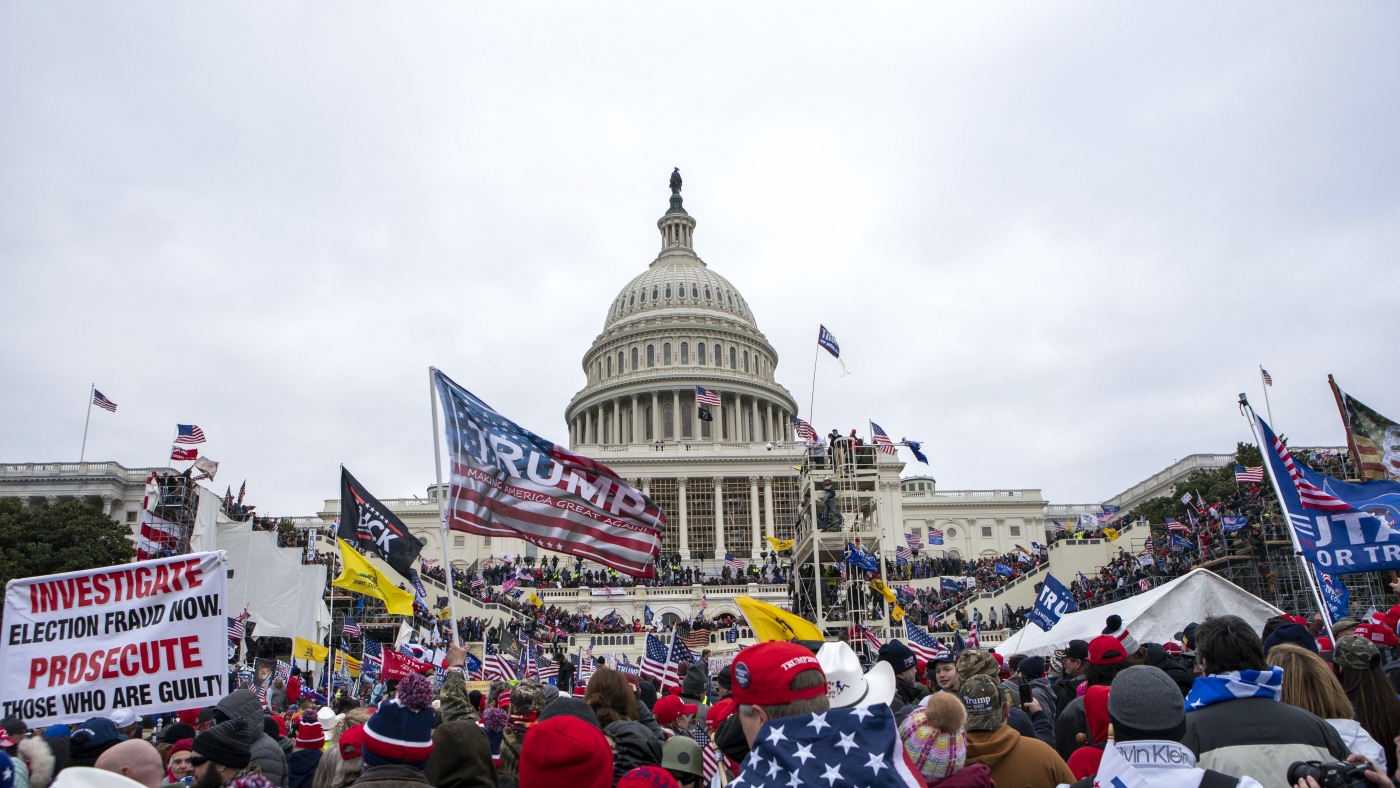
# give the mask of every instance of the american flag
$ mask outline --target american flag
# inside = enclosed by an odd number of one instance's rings
[[[907,533],[903,535],[910,549],[915,550],[921,549],[922,545],[921,538],[913,533]]]
[[[905,546],[897,546],[895,550],[896,559],[908,560],[912,560],[913,554],[909,547]]]
[[[510,681],[519,678],[516,674],[516,667],[509,658],[501,654],[495,643],[487,642],[485,646],[485,656],[482,675],[484,680],[497,680]]]
[[[921,659],[927,662],[937,658],[945,657],[949,654],[947,648],[933,638],[925,631],[912,623],[910,619],[906,618],[906,635],[910,649]]]
[[[1266,386],[1272,387],[1272,377],[1261,365],[1260,369],[1262,378]]]
[[[896,722],[888,704],[837,709],[785,718],[765,726],[759,734],[738,778],[745,788],[787,788],[791,786],[863,786],[872,785],[913,788],[922,784],[908,764]]]
[[[929,545],[940,545],[944,544],[944,532],[942,529],[934,528],[928,528]]]
[[[192,461],[198,458],[198,449],[187,449],[177,446],[173,446],[170,458],[173,461]]]
[[[369,640],[364,640],[362,648],[363,652],[363,660],[364,668],[366,673],[375,674],[379,672],[382,662],[382,646],[375,641]]]
[[[965,642],[967,647],[975,649],[980,648],[980,627],[978,621],[974,619],[969,626],[969,632]]]
[[[1139,580],[1139,586],[1142,591],[1146,591],[1150,590],[1150,584],[1148,579],[1144,578]]]
[[[880,451],[887,454],[894,455],[897,451],[887,433],[877,424],[872,421],[870,423],[875,443],[879,446]]]
[[[799,418],[794,418],[793,421],[796,434],[798,438],[804,441],[812,441],[817,439],[817,434],[810,424],[804,420]]]
[[[698,385],[696,387],[696,400],[697,404],[715,406],[717,407],[721,405],[720,395],[716,392],[710,391]]]
[[[94,388],[92,403],[110,412],[116,412],[118,405],[107,398],[99,391]]]
[[[480,576],[474,576],[470,583],[470,587],[474,592],[478,592],[485,586],[484,582]]]
[[[700,610],[705,610],[708,606],[708,594],[702,594],[702,598],[699,607]]]
[[[593,561],[636,577],[653,577],[667,517],[658,505],[620,476],[601,463],[546,440],[511,421],[436,370],[433,383],[444,414],[451,471],[449,528],[475,534],[525,540],[539,547]],[[479,448],[489,444],[501,451],[515,451],[517,456],[535,458],[528,478],[508,476],[498,459]]]
[[[206,438],[200,427],[196,425],[189,425],[177,424],[177,435],[175,439],[175,443],[180,444],[199,444],[205,442]]]
[[[1063,523],[1057,520],[1052,519],[1052,524],[1053,522],[1055,532],[1060,533],[1067,531],[1067,526]]]
[[[861,625],[860,632],[862,637],[872,650],[877,651],[882,647],[883,643],[875,635],[872,631]]]
[[[361,629],[357,622],[346,616],[343,620],[342,634],[347,636],[356,637],[362,637]]]
[[[421,560],[422,567],[430,567],[436,565],[440,560],[436,558],[426,558]]]
[[[1263,466],[1259,466],[1245,467],[1238,464],[1234,466],[1235,479],[1237,483],[1262,483],[1263,479]]]
[[[1154,547],[1154,542],[1151,536],[1146,538],[1144,545],[1144,551],[1149,553],[1153,551]]]
[[[739,572],[744,572],[747,566],[746,562],[742,559],[734,557],[731,553],[726,552],[725,557],[725,564],[734,571]]]
[[[681,662],[693,663],[699,661],[699,655],[691,651],[683,639],[678,636],[673,632],[670,652],[665,669],[666,673],[659,690],[664,692],[671,686],[680,687],[682,678],[679,671]],[[708,642],[708,632],[705,638]]]
[[[710,786],[719,769],[719,760],[717,750],[712,744],[704,726],[700,725],[693,732],[693,737],[702,750],[703,770],[703,785]]]
[[[698,650],[702,650],[709,647],[712,631],[705,629],[692,629],[689,633],[680,639],[688,649]]]
[[[640,675],[655,678],[659,685],[665,680],[669,652],[665,644],[653,634],[647,633],[645,644],[645,652],[640,664]]]
[[[240,642],[244,639],[246,630],[245,622],[249,615],[246,608],[238,617],[228,617],[228,639],[236,642]]]
[[[1189,527],[1171,518],[1166,518],[1166,526],[1169,531],[1173,531],[1185,533],[1191,532]]]

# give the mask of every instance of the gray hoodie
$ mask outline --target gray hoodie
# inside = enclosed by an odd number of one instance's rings
[[[286,756],[278,742],[263,731],[264,714],[257,696],[252,690],[240,689],[229,694],[214,707],[229,719],[242,719],[248,722],[256,734],[251,747],[251,764],[259,766],[262,776],[282,788],[288,788],[288,770]]]

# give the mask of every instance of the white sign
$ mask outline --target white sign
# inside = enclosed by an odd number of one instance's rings
[[[78,572],[13,580],[7,585],[0,646],[0,716],[17,716],[32,726],[76,723],[123,708],[141,715],[213,705],[228,692],[226,589],[224,553],[198,553]]]

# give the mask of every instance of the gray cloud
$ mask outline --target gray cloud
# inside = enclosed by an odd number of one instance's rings
[[[1339,444],[1342,434],[1324,379],[1328,372],[1383,412],[1400,413],[1394,348],[1400,60],[1390,39],[1400,11],[1387,4],[1085,4],[946,7],[536,5],[514,6],[5,4],[0,13],[0,443],[6,461],[74,459],[89,381],[121,405],[118,414],[95,413],[88,455],[134,465],[161,462],[174,421],[198,422],[210,437],[207,450],[266,512],[307,514],[332,495],[340,461],[383,497],[421,493],[432,473],[426,370],[432,363],[527,427],[563,441],[562,408],[584,381],[579,362],[616,291],[654,257],[669,168],[682,167],[700,255],[744,292],[782,357],[778,377],[806,404],[816,324],[823,321],[841,338],[851,377],[822,360],[815,413],[818,427],[861,428],[872,417],[894,434],[925,439],[941,487],[1041,487],[1053,501],[1101,500],[1190,452],[1228,450],[1248,433],[1233,404],[1239,390],[1260,399],[1256,365],[1271,369],[1276,422],[1300,444]]]

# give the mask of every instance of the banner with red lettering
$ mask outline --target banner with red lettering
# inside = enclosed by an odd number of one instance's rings
[[[18,716],[32,727],[76,723],[123,708],[142,715],[213,705],[227,693],[227,633],[225,556],[222,552],[191,554],[84,571],[14,580],[7,583],[0,651],[0,716]]]

